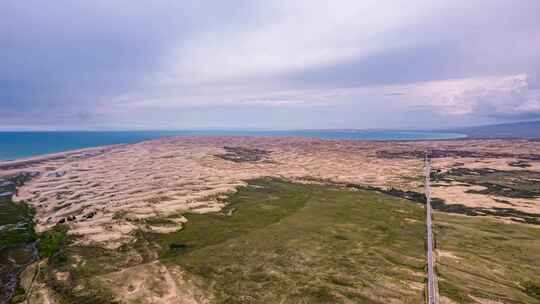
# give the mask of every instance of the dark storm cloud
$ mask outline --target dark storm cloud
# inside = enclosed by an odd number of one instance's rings
[[[177,47],[197,33],[201,21],[208,27],[221,27],[223,21],[234,27],[235,12],[241,15],[241,9],[231,10],[224,16],[221,4],[204,7],[196,1],[139,1],[135,4],[131,1],[8,1],[0,3],[0,56],[0,102],[3,107],[26,109],[44,104],[55,106],[92,104],[105,97],[110,97],[128,90],[143,78],[157,71],[172,48]],[[240,8],[245,8],[241,1],[236,1]]]

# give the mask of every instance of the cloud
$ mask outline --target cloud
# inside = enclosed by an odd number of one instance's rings
[[[300,124],[326,126],[365,127],[383,127],[387,124],[410,125],[417,123],[414,112],[420,108],[433,116],[429,123],[441,123],[443,117],[457,122],[456,117],[476,117],[474,122],[535,116],[539,107],[537,90],[540,84],[534,74],[540,71],[540,2],[533,0],[515,2],[501,0],[413,1],[334,1],[310,0],[288,1],[236,0],[224,2],[208,1],[94,1],[77,2],[60,0],[50,3],[35,0],[23,1],[6,0],[0,4],[0,125],[58,125],[82,128],[102,125],[123,127],[140,126],[148,127],[165,126],[172,128],[192,125],[233,124],[296,126]],[[296,117],[288,121],[282,109],[294,108]],[[229,121],[218,117],[218,110],[230,116]],[[257,115],[252,121],[236,112]],[[320,115],[324,107],[329,115]]]
[[[326,1],[277,1],[258,3],[272,14],[262,15],[258,26],[231,30],[227,28],[207,31],[196,37],[189,43],[178,48],[177,55],[173,60],[170,73],[176,81],[195,82],[227,81],[231,79],[268,74],[284,73],[333,64],[365,56],[389,47],[399,47],[404,43],[400,40],[383,39],[395,35],[393,31],[412,22],[416,18],[422,18],[427,12],[407,5],[398,10],[394,7],[406,2],[384,3],[375,0],[361,1],[344,1],[331,5]],[[429,8],[434,6],[431,1],[418,1],[418,4]]]
[[[536,117],[540,112],[540,90],[529,87],[530,77],[526,74],[516,74],[503,76],[481,77],[419,83],[409,85],[408,91],[409,103],[414,106],[426,106],[441,114],[452,115],[472,115],[505,118],[522,117],[531,115]]]

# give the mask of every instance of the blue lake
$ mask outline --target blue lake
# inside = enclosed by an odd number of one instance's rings
[[[82,132],[78,131],[62,132],[0,132],[0,160],[9,160],[59,152],[84,148],[116,144],[126,144],[164,137],[177,136],[247,136],[270,137],[284,137],[288,136],[303,137],[311,137],[325,139],[377,140],[414,140],[437,139],[450,139],[466,137],[461,134],[429,132],[376,131],[320,130],[263,131],[204,130],[206,131],[102,131]]]

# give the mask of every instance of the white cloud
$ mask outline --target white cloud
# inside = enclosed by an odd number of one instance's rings
[[[397,85],[359,87],[328,89],[308,89],[288,90],[275,86],[253,87],[220,87],[203,90],[196,89],[181,96],[170,96],[146,97],[126,95],[119,96],[111,103],[105,104],[103,111],[149,108],[170,108],[217,106],[261,106],[283,106],[302,105],[309,106],[359,103],[368,105],[377,100],[381,100],[394,107],[399,104],[403,107],[426,107],[441,115],[477,115],[496,116],[517,115],[528,112],[540,112],[540,90],[529,88],[529,76],[525,74],[468,78],[439,81],[431,81]]]
[[[416,106],[427,106],[431,107],[440,114],[453,115],[510,116],[524,114],[528,112],[540,112],[540,95],[538,90],[529,88],[529,77],[526,73],[500,76],[468,78],[453,80],[437,81],[413,84],[403,87],[394,87],[395,90],[407,91],[407,103]]]
[[[399,31],[436,11],[437,7],[432,1],[419,1],[414,5],[409,5],[409,1],[398,1],[383,3],[374,0],[329,2],[320,0],[312,1],[265,1],[258,9],[270,12],[266,15],[260,12],[253,12],[261,17],[259,24],[231,29],[226,27],[202,32],[191,40],[180,45],[168,64],[165,74],[161,80],[168,84],[189,83],[201,83],[288,72],[327,65],[352,59],[358,59],[388,48],[406,47],[415,43],[414,37],[399,36]]]

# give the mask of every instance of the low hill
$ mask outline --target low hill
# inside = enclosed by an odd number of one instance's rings
[[[472,138],[540,138],[540,121],[531,121],[527,122],[523,122],[500,124],[479,126],[447,130],[444,131],[464,134]]]

